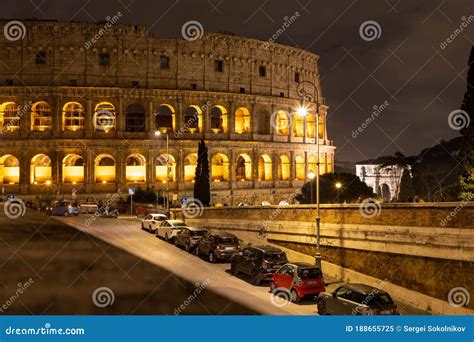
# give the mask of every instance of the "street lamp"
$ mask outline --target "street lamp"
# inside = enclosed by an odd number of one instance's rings
[[[169,135],[167,131],[165,132],[166,138],[166,214],[169,215],[169,178],[168,180],[169,174]],[[159,137],[162,133],[158,130],[156,131],[155,132],[155,136]]]
[[[315,137],[317,152],[317,159],[316,182],[316,246],[315,263],[317,267],[321,268],[321,259],[322,257],[320,251],[320,223],[321,219],[320,214],[320,180],[319,182],[320,174],[320,161],[319,126],[319,109],[320,105],[319,100],[319,91],[317,87],[312,81],[305,80],[298,83],[297,88],[297,93],[301,98],[301,106],[297,109],[297,114],[307,116],[308,110],[305,105],[305,100],[316,103],[316,110],[315,115],[316,119],[315,132]],[[305,83],[312,87],[317,94],[314,96],[307,92],[305,88]]]
[[[313,187],[312,182],[315,177],[315,174],[311,169],[308,174],[308,178],[310,179],[310,203],[313,204]]]
[[[337,202],[340,203],[340,189],[342,188],[342,184],[340,182],[336,182],[335,186],[337,190]]]

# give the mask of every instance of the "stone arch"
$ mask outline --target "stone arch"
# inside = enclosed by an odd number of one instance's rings
[[[272,162],[271,158],[268,154],[264,154],[259,157],[258,164],[258,180],[261,181],[268,181],[272,180]]]
[[[126,109],[125,128],[127,132],[144,132],[146,128],[146,112],[144,106],[138,103],[133,103],[128,105]]]
[[[155,129],[163,133],[174,132],[175,128],[176,114],[174,107],[168,104],[162,104],[157,107],[155,114]]]
[[[33,104],[31,108],[31,131],[42,132],[51,129],[52,125],[52,111],[50,106],[47,102],[43,101],[38,101]]]
[[[0,184],[19,184],[20,172],[20,166],[19,161],[14,155],[7,154],[0,157]]]
[[[202,131],[202,111],[200,107],[196,105],[190,105],[185,109],[184,116],[183,131],[191,133],[200,132]]]
[[[197,166],[197,162],[198,156],[196,153],[192,153],[187,155],[184,160],[184,181],[187,182],[194,182],[195,176],[195,171]]]
[[[245,107],[239,107],[235,112],[235,130],[234,128],[235,133],[250,133],[251,131],[251,118],[250,111]]]
[[[99,154],[95,159],[95,167],[94,169],[95,183],[100,183],[107,184],[105,183],[115,182],[116,178],[116,163],[114,158],[109,154]]]
[[[156,164],[155,168],[156,174],[156,181],[164,183],[169,182],[176,182],[176,163],[175,159],[172,155],[168,154],[162,154],[156,158]]]
[[[20,110],[18,106],[15,102],[5,102],[0,105],[0,128],[2,128],[2,131],[11,132],[18,132],[20,128]]]
[[[229,181],[229,160],[227,156],[225,154],[221,153],[216,153],[211,159],[211,175],[212,181],[216,182],[225,181]]]
[[[64,157],[62,164],[62,183],[70,183],[74,184],[79,183],[84,183],[84,165],[85,165],[83,157],[77,154],[69,154]]]
[[[51,159],[47,155],[43,154],[37,154],[31,159],[30,168],[30,182],[33,184],[44,184],[51,181],[52,177]]]
[[[115,108],[113,104],[109,102],[99,102],[95,107],[94,115],[93,120],[93,124],[95,131],[108,133],[106,132],[112,131],[116,129],[116,112]]]
[[[125,161],[125,172],[126,182],[141,183],[146,181],[146,158],[140,154],[136,153],[128,156]]]
[[[278,178],[279,180],[286,181],[290,179],[291,171],[291,166],[290,159],[285,155],[281,155],[278,159]]]
[[[295,179],[298,180],[304,180],[306,175],[305,174],[305,161],[303,156],[300,155],[295,157]]]
[[[68,102],[63,106],[62,111],[62,131],[83,131],[84,129],[85,113],[84,106],[77,102]]]
[[[210,113],[211,121],[210,119],[211,127],[211,131],[216,134],[219,133],[227,133],[228,131],[228,114],[226,108],[220,105],[216,105],[211,109]]]
[[[244,153],[239,155],[238,156],[236,160],[236,180],[239,181],[248,181],[252,180],[252,161],[251,157],[247,154]]]

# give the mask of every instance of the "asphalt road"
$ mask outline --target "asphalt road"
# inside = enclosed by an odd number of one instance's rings
[[[294,304],[281,299],[277,299],[269,293],[268,283],[256,286],[250,284],[245,276],[234,277],[229,271],[230,265],[226,263],[211,264],[207,261],[186,252],[168,243],[141,229],[140,222],[136,220],[98,218],[90,225],[85,225],[86,219],[90,216],[83,215],[76,217],[55,217],[56,219],[128,252],[153,264],[167,270],[192,283],[206,284],[207,288],[212,291],[250,309],[262,314],[281,315],[316,315],[316,304],[311,300],[305,300],[298,304]]]

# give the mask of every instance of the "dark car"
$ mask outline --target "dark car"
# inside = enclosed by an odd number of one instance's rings
[[[209,233],[204,237],[200,240],[195,250],[195,255],[203,255],[208,256],[209,261],[213,263],[222,260],[229,260],[233,254],[240,251],[240,245],[238,240],[236,236],[232,234],[224,232],[219,232],[217,233]]]
[[[252,284],[257,285],[263,280],[271,280],[273,274],[284,264],[288,262],[285,252],[278,248],[270,246],[253,246],[244,248],[242,252],[234,254],[231,259],[231,271],[235,276],[240,272],[250,275]]]
[[[378,288],[363,284],[343,284],[331,293],[321,293],[318,298],[318,313],[321,315],[399,315],[397,307],[388,293]]]
[[[80,208],[77,202],[73,201],[67,201],[61,200],[63,201],[58,201],[54,202],[51,206],[47,207],[46,210],[47,215],[54,216],[69,216],[73,215],[76,216],[80,214]]]
[[[190,252],[194,250],[198,244],[201,239],[207,234],[207,230],[202,228],[188,227],[184,227],[186,228],[179,229],[176,234],[174,242],[176,247],[184,247],[186,251]]]

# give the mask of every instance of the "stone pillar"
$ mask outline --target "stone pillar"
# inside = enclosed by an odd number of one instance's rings
[[[52,110],[52,133],[53,137],[60,137],[62,134],[62,110],[58,104],[61,103],[60,98],[57,96],[54,100],[54,104]],[[30,120],[29,129],[31,129],[31,125],[32,123]],[[31,115],[29,115],[30,119],[31,121]]]
[[[290,179],[292,183],[295,180],[296,176],[296,168],[295,153],[294,151],[290,151]]]
[[[154,133],[156,129],[155,123],[154,106],[153,100],[149,99],[147,103],[148,111],[147,115],[146,116],[146,127],[145,129],[147,133],[148,131],[148,136],[152,138],[154,137]]]
[[[29,185],[31,180],[30,181],[31,173],[30,175],[31,169],[30,167],[31,163],[31,157],[30,153],[25,155],[21,155],[19,158],[20,174],[19,178],[20,188],[20,193],[23,194],[27,194],[28,192]]]
[[[95,182],[95,167],[94,152],[92,149],[88,148],[85,152],[86,156],[85,179],[85,184],[86,192],[89,192],[88,193],[93,191],[93,185]]]
[[[146,178],[147,182],[150,186],[154,184],[156,182],[155,167],[154,167],[156,162],[155,157],[155,152],[151,147],[148,151],[148,161],[146,169]]]
[[[123,136],[122,135],[126,130],[126,113],[124,109],[123,98],[124,97],[119,97],[118,102],[118,107],[116,110],[116,130],[119,136]]]
[[[184,107],[184,101],[182,97],[180,96],[178,96],[177,101],[177,106],[175,116],[175,123],[174,132],[178,132],[183,126],[184,112],[185,108]]]
[[[94,128],[94,123],[93,125],[94,117],[94,111],[91,99],[86,101],[86,105],[85,112],[86,110],[85,117],[85,124],[84,126],[86,138],[90,138],[93,136]]]
[[[177,159],[178,164],[176,168],[176,177],[178,190],[183,189],[184,189],[184,154],[182,149],[179,149],[178,152],[178,161]]]
[[[309,157],[309,153],[310,152],[306,151],[304,153],[305,163],[304,170],[305,174],[304,177],[305,183],[308,179],[308,167]]]
[[[228,105],[229,110],[228,115],[228,130],[230,134],[235,133],[235,111],[236,107],[233,101],[230,101]]]

